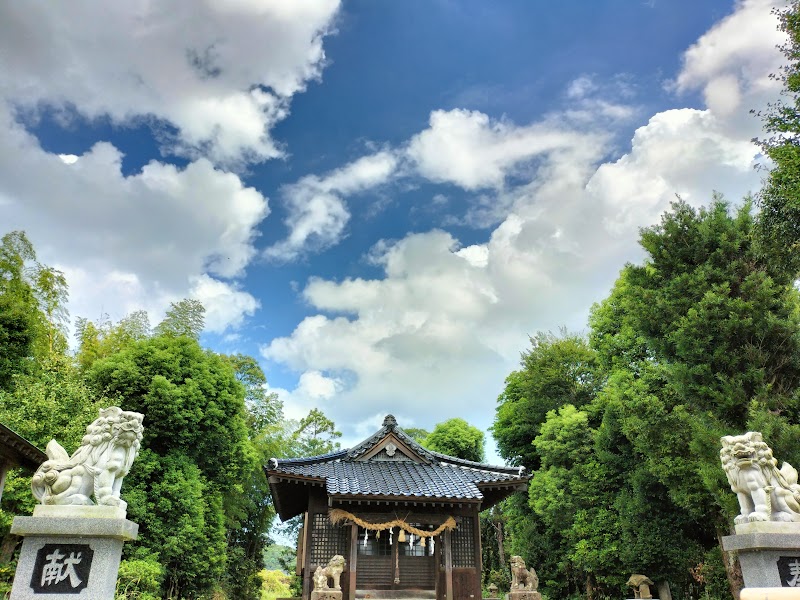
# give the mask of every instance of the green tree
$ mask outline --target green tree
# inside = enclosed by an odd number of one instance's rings
[[[343,435],[337,430],[334,422],[325,416],[321,410],[315,408],[311,410],[307,416],[300,420],[291,435],[290,446],[294,456],[315,456],[329,453],[339,449],[341,445],[336,440]]]
[[[425,439],[423,445],[429,449],[444,454],[475,462],[482,462],[484,458],[484,447],[485,441],[483,432],[460,418],[453,418],[436,425],[433,430]]]
[[[65,305],[67,294],[67,285],[62,273],[37,262],[35,250],[23,231],[15,231],[4,235],[0,241],[0,389],[10,389],[14,373],[29,372],[52,353],[64,353],[66,347],[64,333],[67,315]]]
[[[44,328],[46,337],[48,354],[58,353],[63,354],[67,349],[67,327],[69,316],[66,306],[68,295],[68,286],[65,277],[61,271],[37,263],[31,271],[30,275],[33,291],[38,303],[40,313],[44,316]]]
[[[716,199],[709,208],[697,210],[682,202],[675,203],[671,212],[665,214],[660,225],[642,231],[641,244],[648,254],[648,261],[642,266],[628,265],[622,272],[631,301],[624,320],[645,339],[650,356],[667,365],[670,383],[676,394],[700,410],[712,411],[727,424],[739,428],[744,427],[750,400],[767,397],[775,410],[794,411],[792,395],[800,380],[797,329],[797,295],[794,288],[771,278],[768,267],[758,261],[752,246],[753,219],[747,203],[730,216],[726,202]]]
[[[275,512],[271,502],[269,485],[262,467],[276,453],[283,455],[281,445],[284,439],[282,423],[283,419],[282,404],[275,393],[268,391],[266,376],[255,359],[247,355],[238,354],[224,357],[233,367],[237,380],[244,386],[248,420],[248,433],[258,457],[252,472],[246,479],[238,526],[228,531],[228,568],[224,587],[229,597],[245,600],[258,600],[265,550],[270,542],[267,534],[275,518]]]
[[[273,544],[264,550],[264,567],[269,570],[276,570],[281,571],[287,574],[293,573],[295,569],[296,555],[295,549],[291,547],[278,544]]]
[[[772,276],[784,282],[793,280],[800,275],[800,140],[797,136],[800,132],[800,2],[794,0],[785,8],[776,11],[779,18],[780,28],[787,36],[788,42],[780,48],[788,61],[776,76],[783,84],[781,100],[773,103],[761,115],[765,131],[768,137],[759,141],[763,151],[770,159],[774,166],[768,174],[765,183],[757,197],[760,212],[758,218],[758,239],[760,243],[762,257],[767,258]]]
[[[593,400],[602,380],[595,353],[583,338],[562,330],[559,336],[549,333],[539,333],[531,338],[531,349],[522,354],[521,368],[507,376],[505,389],[498,399],[494,424],[491,429],[501,455],[510,463],[524,466],[533,474],[542,469],[542,456],[534,443],[550,413],[566,406],[580,408]],[[551,573],[550,578],[543,577],[542,588],[555,595],[566,595],[579,589],[581,581],[567,555],[569,547],[566,537],[570,531],[560,531],[556,523],[547,523],[534,509],[534,503],[528,495],[516,494],[503,503],[502,521],[511,553],[523,556],[528,563],[540,566],[542,573]]]
[[[602,382],[602,378],[598,371],[596,354],[582,337],[562,331],[560,337],[553,334],[541,332],[530,338],[532,348],[522,354],[521,369],[513,372],[507,377],[505,389],[499,397],[494,424],[491,429],[500,453],[509,463],[524,466],[530,470],[538,469],[540,459],[533,443],[548,412],[568,404],[579,408],[591,400],[597,392]]]
[[[276,393],[268,391],[267,378],[259,364],[253,357],[241,354],[235,354],[226,357],[233,368],[237,379],[245,387],[245,400],[250,420],[250,428],[252,436],[258,436],[266,430],[275,427],[281,420],[283,416],[283,405]]]
[[[225,579],[230,566],[235,572],[244,553],[235,534],[250,515],[250,498],[246,484],[257,470],[259,456],[251,439],[245,405],[245,389],[227,358],[202,349],[194,337],[163,335],[131,343],[117,353],[96,361],[86,372],[87,379],[94,389],[115,397],[127,409],[144,413],[146,418],[142,453],[126,482],[129,515],[140,523],[140,540],[126,548],[128,558],[144,559],[155,554],[164,568],[163,593],[170,597],[194,597],[208,592]]]
[[[144,446],[131,472],[125,481],[125,492],[130,518],[139,524],[139,540],[126,544],[125,559],[151,561],[155,556],[162,567],[161,598],[195,598],[209,595],[223,580],[226,568],[226,534],[222,492],[186,453],[175,449],[163,455],[159,455]]]
[[[98,359],[107,357],[120,351],[136,341],[141,341],[152,336],[148,315],[146,311],[140,310],[123,317],[117,324],[111,324],[106,315],[97,323],[78,317],[75,326],[76,331],[75,335],[79,344],[76,358],[79,364],[83,369],[87,369]]]
[[[403,428],[403,431],[418,443],[422,444],[430,432],[422,428]]]
[[[678,201],[657,226],[642,230],[641,243],[648,256],[642,265],[626,265],[609,298],[593,308],[591,342],[609,375],[602,396],[606,411],[614,410],[619,448],[626,448],[637,469],[627,468],[622,480],[627,488],[619,508],[625,527],[642,517],[646,506],[651,506],[651,542],[670,539],[670,531],[685,531],[684,541],[672,555],[662,557],[662,570],[676,578],[688,559],[700,564],[727,530],[733,515],[728,513],[731,495],[719,465],[719,436],[746,430],[765,412],[787,425],[798,421],[797,390],[800,377],[797,291],[782,278],[775,279],[754,246],[754,221],[747,203],[733,213],[718,197],[709,207],[697,210]],[[627,560],[645,558],[643,547],[633,544],[639,550]]]
[[[195,339],[199,339],[205,324],[205,308],[200,301],[193,299],[184,299],[178,302],[172,302],[169,309],[166,313],[164,320],[155,327],[155,334],[175,337],[182,336],[186,336]]]
[[[755,224],[748,203],[733,212],[717,197],[708,208],[695,209],[680,201],[656,225],[641,231],[641,243],[647,254],[643,263],[625,265],[609,297],[591,310],[589,345],[577,339],[568,344],[551,337],[523,356],[523,369],[511,374],[499,403],[493,431],[503,456],[534,471],[527,502],[511,498],[504,509],[511,550],[556,575],[542,585],[552,598],[565,598],[579,593],[591,598],[617,596],[622,592],[620,574],[640,572],[669,581],[675,593],[687,597],[701,593],[688,568],[703,576],[704,593],[723,589],[726,579],[717,539],[728,532],[736,503],[719,464],[719,436],[756,428],[771,432],[791,462],[800,441],[798,402],[800,331],[797,291],[768,264],[754,246]]]

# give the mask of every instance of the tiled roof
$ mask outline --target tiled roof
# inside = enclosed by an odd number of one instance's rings
[[[478,500],[483,498],[480,486],[495,484],[503,485],[526,482],[527,478],[519,468],[487,465],[464,460],[433,452],[424,448],[399,428],[393,416],[389,415],[380,430],[353,448],[316,457],[284,460],[271,459],[267,468],[269,475],[286,477],[311,478],[324,481],[328,496],[370,496]],[[370,460],[363,458],[391,433],[416,455],[420,462],[409,460],[400,461]]]
[[[362,462],[342,460],[328,460],[323,462],[301,465],[284,465],[280,460],[272,472],[324,479],[328,495],[414,496],[419,497],[463,499],[482,499],[482,495],[476,483],[515,482],[521,479],[518,475],[484,470],[478,470],[453,464],[441,463],[428,464],[409,462]]]

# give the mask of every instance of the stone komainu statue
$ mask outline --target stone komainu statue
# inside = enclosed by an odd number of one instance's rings
[[[510,560],[512,579],[511,590],[527,590],[536,591],[538,588],[539,581],[534,568],[527,569],[524,559],[521,556],[513,555]]]
[[[722,448],[720,452],[721,461],[732,490],[737,494],[741,512],[735,519],[736,525],[754,521],[800,521],[800,488],[797,471],[788,463],[784,462],[780,470],[770,448],[763,442],[761,432],[748,432],[739,436],[726,436],[721,438]]]
[[[334,555],[325,567],[318,566],[313,576],[314,591],[332,589],[337,590],[341,589],[340,579],[346,563],[345,558],[341,555]],[[328,583],[329,577],[333,582],[333,587],[331,588]]]
[[[92,505],[92,496],[98,505],[118,506],[124,509],[127,505],[119,497],[122,480],[128,472],[139,450],[143,429],[143,415],[135,412],[124,411],[116,406],[100,410],[98,419],[88,426],[80,446],[71,457],[57,441],[51,440],[45,449],[49,459],[42,464],[34,475],[32,481],[32,493],[43,505]]]

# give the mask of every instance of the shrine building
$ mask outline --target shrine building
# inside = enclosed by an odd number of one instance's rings
[[[399,428],[394,417],[388,414],[380,430],[353,448],[309,458],[270,459],[266,469],[276,511],[283,521],[302,514],[304,518],[298,541],[298,572],[303,578],[303,599],[309,599],[313,588],[313,574],[318,566],[325,566],[334,555],[342,555],[347,562],[341,578],[342,600],[369,598],[428,598],[440,600],[481,599],[481,547],[478,514],[518,490],[526,490],[528,479],[521,468],[489,465],[468,461],[427,450]]]

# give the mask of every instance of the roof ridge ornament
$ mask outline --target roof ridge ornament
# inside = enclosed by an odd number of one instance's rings
[[[397,422],[396,418],[392,415],[388,414],[385,418],[383,422],[383,426],[386,427],[393,429],[397,427]]]

